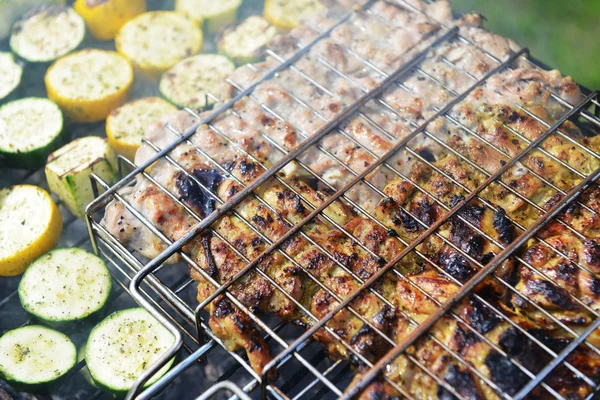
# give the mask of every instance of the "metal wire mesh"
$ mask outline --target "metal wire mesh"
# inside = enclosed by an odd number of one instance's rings
[[[373,1],[324,30],[314,25],[310,43],[296,43],[292,55],[269,50],[269,68],[247,66],[259,79],[250,84],[228,80],[239,93],[208,116],[187,109],[193,123],[184,133],[167,124],[176,140],[165,147],[146,139],[143,144],[156,153],[139,166],[120,160],[130,173],[113,188],[96,178],[104,193],[88,209],[88,224],[95,248],[102,247],[139,271],[130,284],[134,295],[146,280],[187,321],[196,325],[201,343],[226,345],[207,325],[205,307],[222,295],[252,320],[270,341],[276,355],[258,375],[242,353],[229,353],[253,378],[246,390],[261,384],[262,393],[282,398],[300,398],[315,390],[340,397],[352,397],[379,378],[405,398],[415,398],[412,391],[384,373],[400,357],[426,378],[457,398],[469,398],[414,351],[426,342],[441,349],[451,361],[478,378],[486,388],[504,398],[523,398],[539,385],[550,397],[563,398],[558,389],[544,381],[560,364],[590,388],[590,397],[598,385],[568,357],[583,344],[591,353],[599,350],[586,339],[599,326],[598,312],[572,292],[564,295],[591,316],[584,332],[578,332],[519,290],[497,271],[510,258],[544,281],[555,281],[516,252],[533,238],[558,255],[563,253],[539,233],[551,219],[582,240],[585,236],[558,215],[573,204],[594,215],[598,212],[577,197],[600,177],[597,161],[600,157],[586,145],[586,137],[575,137],[566,130],[575,121],[600,126],[596,113],[599,98],[595,92],[573,106],[545,86],[539,89],[562,110],[550,119],[494,89],[489,80],[528,63],[527,50],[520,50],[501,60],[460,33],[458,28],[444,26],[410,3],[399,0],[393,4],[400,12],[427,22],[431,28],[411,46],[386,62],[369,60],[359,49],[340,42],[334,32],[383,18],[372,9]],[[497,115],[496,122],[509,134],[515,149],[501,148],[457,116],[457,109],[484,87],[501,96],[520,114],[544,129],[537,137],[531,137]],[[396,204],[402,216],[415,225],[412,236],[399,233],[356,195],[366,191],[384,201],[391,197],[376,179],[382,173],[408,183],[441,213],[434,221],[426,221],[405,205]],[[384,280],[396,280],[426,300],[434,310],[424,319],[404,310],[402,317],[411,329],[400,340],[381,330],[357,305],[356,300],[368,296],[386,307],[398,308],[380,288]],[[310,327],[287,336],[280,334],[283,325],[264,318],[238,299],[231,291],[251,273],[261,277],[302,314]],[[451,320],[505,359],[527,379],[522,388],[507,388],[494,382],[486,369],[449,345],[436,328],[437,322]],[[489,277],[504,291],[512,293],[566,332],[571,339],[564,349],[553,348],[506,315],[496,304],[474,290]],[[251,125],[239,103],[258,109],[270,122],[289,123],[299,137],[297,146],[288,147],[266,128],[259,134],[278,154],[268,166],[257,153],[243,148],[217,118],[228,114]],[[533,369],[476,328],[457,308],[465,296],[475,300],[498,319],[515,330],[550,361],[542,368]],[[182,237],[171,238],[132,204],[124,193],[135,179],[143,179],[189,215],[196,223]],[[117,201],[164,244],[164,250],[154,259],[140,261],[98,219],[108,202]],[[320,317],[289,293],[284,284],[259,266],[261,261],[275,253],[331,298],[333,306]],[[205,234],[217,239],[245,266],[226,282],[219,282],[183,248]],[[497,214],[502,210],[490,195],[499,191],[527,206],[527,216],[506,215],[517,232],[508,244],[463,214],[475,202],[481,209]],[[205,217],[185,203],[153,175],[149,167],[158,161],[169,166],[207,192],[219,208]],[[284,245],[295,239],[309,244],[351,281],[355,290],[342,294],[287,251]],[[225,200],[177,160],[176,149],[187,144],[215,169],[233,181],[241,189]],[[255,180],[246,182],[201,145],[196,132],[202,126],[263,170]],[[381,358],[369,359],[329,324],[343,311],[361,322],[389,349]],[[346,364],[340,360],[322,368],[308,356],[314,335],[324,330],[362,371],[352,384],[337,377]],[[389,234],[399,252],[385,255],[380,247],[374,247],[336,220],[334,206],[347,205],[354,213]],[[174,287],[156,276],[176,254],[215,289],[195,307],[193,300],[192,279]],[[394,94],[411,95],[411,84],[416,78],[438,88],[446,97],[417,117],[393,105]],[[307,227],[326,227],[345,243],[378,265],[372,273],[362,275],[343,261]],[[456,286],[457,291],[443,301],[397,267],[409,259],[415,259],[439,277]],[[441,121],[500,157],[499,165],[492,169],[478,164],[469,153],[432,129]],[[463,278],[455,276],[424,251],[422,245],[434,238],[464,259],[473,272]],[[497,250],[485,261],[448,237],[446,227],[457,220]],[[401,159],[428,169],[432,175],[456,188],[455,200],[448,202],[406,171]],[[476,72],[436,52],[440,47],[459,45],[486,58],[486,68]],[[512,175],[515,167],[522,168],[557,201],[549,207],[524,193]],[[232,232],[218,228],[224,217],[231,218],[264,246],[252,254],[235,245]],[[304,213],[284,215],[263,194],[274,185],[294,196]],[[343,70],[314,49],[325,41],[362,64],[360,72]],[[284,233],[274,236],[245,214],[248,203],[280,217]],[[309,197],[287,173],[290,164],[329,191],[317,201]],[[305,372],[311,381],[295,393],[284,376],[274,383],[265,378],[275,369]],[[591,160],[587,168],[552,152],[549,142],[561,140]],[[460,179],[422,149],[425,142],[439,154],[472,171],[469,179]],[[459,89],[441,80],[426,62],[435,56],[449,70],[466,79]],[[346,102],[321,79],[332,74],[363,95]],[[564,182],[535,170],[527,160],[539,155],[571,178]],[[292,107],[280,107],[256,93],[266,82],[283,91]],[[338,166],[342,180],[334,181],[316,171],[310,159],[323,156]],[[377,142],[365,143],[350,130],[355,117],[376,133]],[[331,138],[358,152],[362,167],[338,152],[326,141]],[[406,128],[404,132],[391,132],[378,115],[384,114]],[[336,109],[315,109],[312,92],[336,105]],[[319,124],[302,126],[297,110],[311,115]],[[140,295],[136,296],[160,318],[162,313]],[[589,273],[594,271],[574,260],[575,268]],[[400,28],[387,21],[383,24],[391,31]],[[176,347],[162,361],[171,359]]]

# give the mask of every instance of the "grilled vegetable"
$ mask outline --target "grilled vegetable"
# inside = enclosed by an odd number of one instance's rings
[[[235,69],[234,64],[227,58],[220,55],[202,54],[185,59],[167,71],[161,78],[159,88],[162,95],[174,104],[181,107],[188,107],[194,109],[202,108],[214,102],[214,101],[206,97],[206,93],[211,93],[219,98],[224,94],[227,86],[223,79]]]
[[[65,375],[76,363],[76,348],[72,341],[64,334],[42,326],[30,325],[7,332],[0,339],[0,375],[17,390],[32,392],[41,392],[49,385]]]
[[[116,52],[93,49],[86,49],[58,59],[48,70],[45,77],[46,88],[49,98],[57,102],[67,116],[77,122],[92,122],[105,119],[112,110],[123,104],[130,92],[133,80],[133,70],[128,60]]]
[[[7,52],[0,52],[0,102],[8,98],[17,88],[21,82],[23,70],[22,66],[16,62],[13,55]]]
[[[318,12],[325,8],[321,1],[317,0],[266,0],[265,3],[264,14],[264,18],[272,24],[282,29],[291,29],[297,26],[301,19]]]
[[[19,100],[15,100],[0,107],[0,164],[10,167],[31,169],[43,166],[48,155],[54,150],[60,146],[63,136],[63,117],[60,109],[55,103],[49,100],[40,98],[27,98]]]
[[[0,230],[0,276],[14,276],[22,273],[30,263],[46,252],[55,247],[59,240],[62,229],[62,219],[55,203],[45,190],[31,185],[18,185],[0,190],[0,220],[2,228]]]
[[[133,162],[136,151],[140,147],[143,136],[147,127],[156,122],[166,115],[177,111],[177,108],[163,99],[156,97],[148,97],[133,101],[111,112],[106,122],[106,130],[108,141],[115,151],[123,155]]]
[[[145,0],[76,0],[73,7],[82,16],[95,39],[100,40],[112,40],[124,24],[136,16],[145,12],[147,8]]]
[[[10,39],[10,47],[15,54],[29,62],[50,62],[76,49],[82,42],[85,36],[85,22],[72,8],[55,5],[44,5],[25,13],[13,26]]]
[[[0,41],[8,37],[12,26],[18,17],[20,15],[33,7],[43,4],[52,4],[65,5],[65,0],[0,0]]]
[[[262,18],[257,16],[251,16],[236,28],[226,31],[219,41],[218,46],[219,51],[233,60],[238,65],[255,62],[261,58],[264,48],[267,44],[277,33],[277,29]]]
[[[116,161],[114,152],[105,139],[97,137],[83,137],[75,140],[50,155],[45,170],[46,177],[50,190],[59,196],[70,211],[79,218],[84,218],[87,205],[94,199],[90,178],[90,174],[94,173],[108,183],[115,181]]]
[[[112,284],[110,274],[103,261],[94,255],[80,249],[59,249],[48,252],[32,263],[27,269],[20,282],[18,292],[21,303],[25,310],[47,325],[61,327],[67,323],[87,318],[99,312],[105,304],[109,296]]]
[[[129,59],[134,65],[151,78],[158,78],[160,74],[183,59],[199,52],[201,48],[203,39],[202,31],[193,21],[180,14],[175,12],[158,11],[145,13],[133,19],[124,25],[117,35],[116,40],[116,47],[118,51]]]
[[[235,22],[237,18],[237,12],[243,0],[222,0],[218,1],[208,0],[176,0],[175,5],[176,10],[184,13],[196,21],[204,27],[208,33],[215,33],[219,31],[225,26]]]
[[[135,380],[157,360],[174,342],[174,336],[165,328],[147,311],[141,308],[134,308],[113,313],[94,328],[90,334],[86,347],[85,358],[90,373],[97,386],[115,395],[124,395],[131,387]],[[168,371],[174,360],[171,360],[145,384],[148,386],[155,382]]]

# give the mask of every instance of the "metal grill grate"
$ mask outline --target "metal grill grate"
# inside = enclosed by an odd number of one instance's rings
[[[229,353],[252,378],[243,389],[248,393],[260,384],[263,395],[269,394],[277,398],[302,398],[314,393],[347,398],[357,394],[374,380],[382,378],[405,398],[415,398],[411,391],[381,373],[394,360],[401,356],[445,390],[460,399],[466,397],[410,350],[426,337],[440,347],[456,362],[503,398],[523,398],[539,385],[551,396],[562,399],[561,393],[544,381],[560,364],[590,387],[590,398],[597,389],[597,383],[569,361],[568,356],[582,344],[600,355],[597,347],[585,340],[600,324],[597,312],[571,293],[569,298],[592,315],[593,320],[583,332],[578,333],[517,289],[495,271],[510,257],[547,281],[554,281],[517,253],[532,237],[560,255],[560,250],[539,235],[541,229],[572,203],[592,213],[597,213],[577,197],[600,178],[600,170],[582,171],[542,147],[551,138],[560,138],[593,159],[600,160],[600,156],[565,132],[565,122],[581,120],[599,127],[597,93],[590,94],[580,104],[572,105],[547,88],[540,89],[565,109],[561,117],[551,123],[519,103],[510,105],[545,127],[544,133],[532,140],[510,126],[503,124],[523,145],[517,154],[510,155],[453,116],[452,111],[479,88],[487,86],[491,78],[522,63],[530,63],[525,48],[502,61],[460,34],[457,28],[443,26],[403,0],[391,3],[407,12],[425,16],[435,28],[399,57],[392,72],[366,59],[356,50],[337,43],[345,52],[361,62],[378,83],[374,88],[362,87],[360,79],[336,67],[322,57],[310,61],[362,91],[363,95],[330,119],[292,88],[286,93],[298,108],[309,111],[323,123],[314,134],[295,129],[304,140],[293,149],[287,149],[264,132],[262,137],[282,156],[269,167],[239,146],[213,122],[227,112],[244,119],[234,108],[237,101],[244,99],[260,107],[270,118],[286,122],[291,116],[263,102],[254,93],[261,83],[294,75],[325,96],[337,98],[319,79],[304,71],[301,63],[312,55],[311,50],[325,39],[333,40],[332,31],[359,18],[380,18],[370,9],[375,2],[371,1],[324,31],[313,25],[317,36],[307,45],[297,44],[297,50],[290,58],[268,50],[269,57],[278,64],[248,88],[230,78],[229,82],[239,93],[205,118],[187,109],[197,122],[185,132],[166,126],[179,139],[164,148],[148,140],[143,143],[157,153],[138,167],[121,158],[122,169],[131,171],[113,188],[95,176],[95,182],[104,191],[88,209],[88,226],[95,250],[116,257],[137,272],[129,287],[134,297],[177,335],[177,345],[140,379],[129,397],[133,397],[148,377],[177,352],[183,341],[180,331],[203,345],[157,384],[137,398],[147,398],[222,341],[210,330],[203,316],[204,307],[223,294],[259,327],[277,354],[258,376],[244,356],[234,352]],[[392,258],[384,258],[329,215],[328,210],[340,201],[348,205],[361,217],[388,231],[389,227],[364,207],[351,193],[359,186],[385,199],[389,197],[371,178],[383,168],[392,176],[410,183],[443,211],[443,216],[428,225],[402,205],[398,207],[419,225],[420,235],[411,239],[394,235],[402,250]],[[225,202],[172,157],[171,152],[182,144],[193,144],[196,128],[203,126],[266,170],[254,181],[245,185],[207,152],[196,146],[198,153],[244,189]],[[367,292],[389,307],[395,307],[376,285],[389,274],[435,304],[435,310],[426,320],[418,321],[406,313],[402,316],[414,328],[399,342],[379,329],[354,306],[353,301]],[[481,341],[509,359],[512,364],[527,377],[529,382],[517,393],[509,393],[437,336],[434,324],[447,317],[459,322]],[[512,326],[552,360],[542,370],[532,371],[472,326],[454,310],[465,296],[473,297],[498,318]],[[558,352],[514,322],[501,309],[473,290],[488,277],[492,277],[507,291],[514,293],[564,330],[572,337],[569,345]],[[227,290],[251,271],[267,281],[313,321],[306,331],[291,331],[284,322],[267,320],[252,311]],[[537,212],[536,222],[530,223],[511,221],[519,233],[510,244],[503,244],[461,214],[474,199],[496,213],[499,208],[484,195],[491,188],[504,190]],[[143,177],[196,219],[197,224],[181,238],[173,241],[131,204],[121,191]],[[250,199],[274,213],[275,209],[258,194],[259,190],[273,181],[298,197],[310,211],[300,222],[286,221],[288,232],[276,238],[269,237],[240,213],[237,206]],[[145,260],[129,250],[98,221],[104,207],[112,200],[117,200],[168,247],[153,260]],[[324,317],[319,318],[292,296],[274,278],[257,266],[262,258],[276,252],[304,273],[307,279],[331,296],[336,304]],[[471,79],[465,90],[457,91],[445,85],[422,66],[434,50],[449,43],[460,43],[486,56],[491,67],[483,76],[477,76],[442,56],[442,61],[451,69]],[[434,109],[424,123],[406,119],[385,99],[389,89],[411,92],[405,80],[415,74],[446,90],[448,102]],[[207,232],[225,244],[247,265],[225,284],[221,284],[203,270],[183,248],[190,241]],[[299,237],[311,244],[356,282],[360,289],[345,296],[340,295],[282,249],[287,240]],[[221,207],[204,219],[157,181],[147,170],[157,160],[163,160],[204,189]],[[325,223],[358,248],[381,262],[380,269],[366,278],[358,275],[303,229],[311,223]],[[384,357],[372,362],[326,324],[344,309],[358,319],[391,348]],[[503,165],[493,172],[487,171],[433,132],[430,127],[440,118],[504,157]],[[395,267],[407,257],[415,257],[434,271],[460,288],[452,297],[442,303]],[[460,189],[465,195],[455,204],[446,204],[399,168],[396,162],[398,158],[413,159]],[[342,360],[321,366],[323,357],[311,354],[312,336],[323,328],[366,370],[350,386],[347,380],[347,365]],[[457,219],[501,250],[484,264],[441,233],[441,227]],[[458,280],[420,250],[420,244],[435,237],[479,270],[466,281]],[[239,250],[214,225],[225,215],[233,215],[268,246],[260,255],[251,258]],[[176,253],[215,288],[214,292],[196,307],[191,279],[173,283],[160,279],[161,271],[172,268],[165,263]],[[548,210],[521,193],[503,178],[518,164],[561,198]],[[481,175],[480,183],[469,188],[428,159],[417,147],[425,140],[435,144],[444,154],[451,155]],[[318,204],[311,201],[281,174],[292,162],[333,193]],[[535,151],[540,153],[578,178],[570,185],[559,185],[520,162]],[[368,155],[372,161],[360,171],[323,146],[323,140],[333,134]],[[346,128],[347,119],[359,116],[390,145],[386,152],[378,151],[356,139]],[[341,188],[336,186],[306,163],[308,153],[323,154],[335,163],[350,177]],[[387,130],[370,116],[368,107],[373,105],[402,121],[410,128],[410,132],[401,138]],[[149,284],[175,311],[175,317],[167,316],[140,291],[141,284]],[[296,373],[295,380],[283,379],[271,383],[265,377],[275,368]],[[562,220],[562,225],[579,238],[584,236]],[[297,386],[305,377],[309,377],[306,385]],[[588,271],[586,267],[575,262],[577,268]],[[198,336],[188,328],[196,325]]]

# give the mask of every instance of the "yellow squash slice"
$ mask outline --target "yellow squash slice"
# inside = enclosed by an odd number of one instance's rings
[[[149,77],[156,79],[166,70],[181,60],[199,52],[201,48],[203,39],[202,32],[196,23],[178,12],[158,11],[142,14],[125,24],[116,37],[116,49],[131,61],[133,65]]]
[[[0,276],[15,276],[23,273],[29,264],[46,252],[54,248],[59,241],[62,229],[62,218],[56,205],[48,193],[44,190],[38,187],[30,185],[17,185],[0,190]]]
[[[124,24],[138,15],[147,11],[146,0],[76,0],[73,7],[82,17],[85,21],[92,35],[98,40],[112,40]]]
[[[133,81],[133,69],[128,60],[116,52],[93,49],[86,49],[71,54],[57,60],[46,72],[45,80],[48,97],[57,103],[68,117],[77,122],[93,122],[105,119],[111,111],[123,104],[126,100],[130,93]]]
[[[265,3],[264,14],[264,18],[272,24],[282,29],[293,29],[299,24],[300,20],[306,17],[319,12],[325,9],[325,7],[320,0],[266,0]]]
[[[135,100],[122,106],[111,113],[107,119],[106,124],[106,131],[108,140],[113,149],[118,153],[123,155],[133,162],[137,149],[139,148],[146,129],[150,125],[159,121],[165,116],[176,111],[177,107],[166,101],[157,97],[149,97]]]

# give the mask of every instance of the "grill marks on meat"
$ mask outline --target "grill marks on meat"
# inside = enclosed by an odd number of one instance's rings
[[[450,112],[451,119],[441,118],[428,125],[428,131],[452,149],[481,168],[485,173],[422,134],[409,145],[419,157],[404,151],[389,160],[408,180],[380,167],[367,179],[387,195],[386,199],[364,185],[356,185],[346,195],[382,222],[384,229],[338,200],[323,212],[377,256],[372,255],[321,217],[316,218],[285,243],[280,250],[259,259],[258,266],[230,287],[228,293],[253,312],[274,313],[288,321],[308,327],[315,322],[302,308],[321,320],[354,291],[404,248],[396,238],[411,242],[486,179],[527,146],[526,140],[533,140],[545,132],[545,126],[519,108],[513,101],[550,124],[565,112],[551,100],[548,88],[578,100],[578,89],[569,78],[524,67],[499,76],[479,88]],[[384,71],[393,71],[408,59],[403,51],[428,42],[437,28],[422,17],[385,2],[374,2],[371,15],[361,13],[312,49],[294,65],[328,90],[326,94],[295,71],[285,71],[255,88],[252,98],[241,98],[233,107],[235,112],[225,113],[191,137],[192,145],[181,145],[169,155],[192,176],[178,170],[162,158],[148,170],[153,177],[203,218],[218,206],[198,182],[227,202],[248,184],[284,155],[276,147],[290,151],[384,78],[343,47],[371,60]],[[528,227],[540,215],[534,208],[496,183],[481,194],[495,209],[473,200],[438,230],[440,237],[428,238],[416,249],[439,268],[411,252],[397,266],[373,286],[391,305],[365,290],[349,306],[379,330],[399,342],[449,298],[479,269],[473,261],[485,265],[501,250],[474,229],[478,228],[504,246],[517,236],[509,217]],[[379,156],[454,98],[451,91],[462,92],[474,83],[469,74],[479,78],[498,65],[468,43],[453,42],[434,48],[420,66],[425,73],[413,73],[383,95],[395,112],[372,100],[362,110],[362,115],[345,120],[339,128],[362,145],[358,146],[336,131],[299,157],[302,163],[335,188],[342,188],[354,175],[334,159],[338,158],[357,174],[376,161],[362,146]],[[448,347],[506,392],[516,393],[526,377],[521,370],[472,331],[477,331],[535,374],[546,363],[545,354],[521,333],[474,298],[468,297],[453,310],[465,323],[448,318],[437,323],[432,332],[439,342],[425,337],[408,351],[466,399],[497,399],[492,390],[439,344]],[[214,224],[214,228],[233,248],[215,235],[204,234],[184,248],[204,271],[219,284],[226,283],[294,225],[300,222],[332,193],[294,161],[278,175],[300,195],[271,180],[256,192],[268,205],[248,197],[235,208],[254,230],[230,213]],[[517,289],[578,330],[592,318],[568,295],[575,295],[594,308],[600,285],[594,274],[599,270],[600,247],[594,238],[576,243],[560,225],[552,225],[547,238],[564,250],[563,258],[532,245],[524,254],[537,269],[558,280],[564,290],[553,286],[510,259],[496,271],[504,280],[514,279]],[[249,317],[228,296],[219,296],[207,306],[210,327],[230,351],[244,350],[253,368],[259,373],[273,356]],[[330,332],[322,328],[314,335],[332,358],[348,359],[359,373],[366,366],[333,336],[337,335],[372,363],[389,351],[390,344],[346,307],[327,322]],[[503,182],[540,206],[548,207],[559,198],[528,169],[565,190],[576,184],[579,178],[546,155],[535,150],[503,176]],[[126,190],[123,195],[172,241],[182,237],[197,221],[143,177]],[[496,280],[488,279],[476,291],[506,312],[520,327],[544,329],[530,333],[555,347],[567,341],[545,317],[502,287]],[[152,258],[166,247],[119,203],[114,201],[107,208],[104,224],[121,242]],[[420,398],[453,398],[453,394],[401,355],[386,368],[387,375]],[[551,136],[541,147],[583,173],[598,168],[592,159],[558,136]],[[470,15],[461,21],[461,32],[503,60],[509,55],[512,43],[470,25],[479,19]],[[273,49],[287,55],[316,36],[314,29],[304,25],[274,42]],[[562,215],[581,232],[598,231],[599,219],[588,212],[570,208]],[[245,88],[277,63],[271,58],[253,68],[240,67],[231,79]],[[565,394],[584,393],[583,384],[562,368],[549,378]],[[452,18],[447,0],[428,5],[412,0],[412,4],[447,24]],[[361,398],[401,398],[389,385],[376,381],[361,394]],[[148,139],[162,148],[177,137],[158,123],[147,132]],[[594,377],[600,365],[591,355],[579,351],[570,358]],[[189,272],[198,283],[198,300],[203,303],[215,289],[194,267]],[[180,112],[167,120],[181,132],[196,121]],[[562,127],[570,136],[589,145],[596,142],[583,136],[568,122]],[[139,163],[154,155],[152,150],[143,144],[135,160]],[[194,147],[205,152],[228,171],[220,173]],[[323,61],[335,66],[351,78],[349,82],[327,68]],[[593,274],[580,272],[569,260],[583,263]],[[384,39],[372,43],[364,39],[375,32]],[[263,103],[286,120],[270,113],[258,103]],[[462,249],[468,257],[459,254],[452,246]],[[301,106],[290,93],[308,105]],[[270,279],[289,295],[275,288]]]

